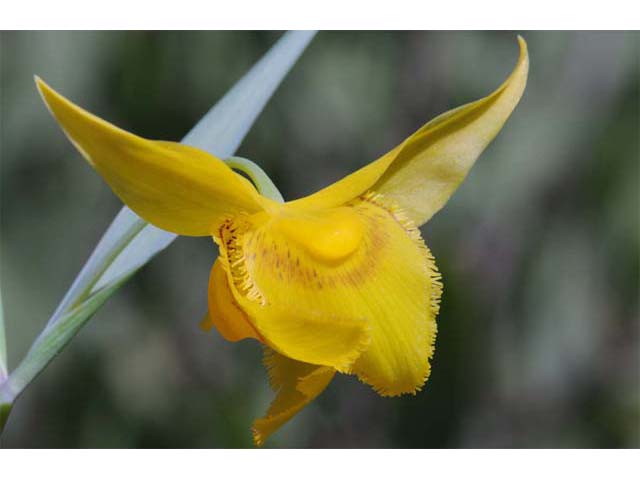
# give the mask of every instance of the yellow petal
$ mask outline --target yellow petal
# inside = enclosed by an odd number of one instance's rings
[[[40,79],[36,78],[37,85],[44,101],[71,141],[86,159],[100,174],[120,199],[145,220],[161,228],[178,234],[198,236],[209,235],[222,221],[227,214],[260,211],[267,200],[260,196],[248,181],[234,172],[220,160],[201,150],[177,143],[147,140],[122,130],[82,109],[56,92]]]
[[[211,270],[208,293],[208,300],[209,312],[201,324],[201,329],[208,330],[214,326],[227,341],[238,341],[247,338],[254,338],[260,340],[260,337],[249,321],[247,316],[237,305],[230,290],[226,274],[220,262],[217,260]]]
[[[287,357],[303,362],[331,367],[343,373],[355,373],[381,393],[391,395],[416,391],[427,379],[435,335],[435,316],[441,288],[432,258],[421,239],[418,231],[400,211],[384,203],[380,196],[366,195],[344,207],[319,211],[291,211],[285,205],[280,213],[272,216],[258,215],[244,221],[237,219],[221,227],[218,240],[223,264],[226,268],[234,298],[267,344]],[[232,230],[237,239],[229,237]]]
[[[264,362],[269,374],[271,386],[276,392],[276,396],[269,409],[266,416],[255,421],[253,427],[253,434],[254,442],[259,446],[263,445],[266,438],[278,429],[321,393],[328,385],[335,374],[335,370],[329,367],[318,366],[293,360],[266,348]]]
[[[314,256],[321,252],[330,255],[329,250],[322,250],[311,253],[287,234],[288,228],[278,228],[281,221],[287,222],[290,218],[271,217],[266,214],[260,214],[249,218],[237,217],[224,223],[215,239],[220,249],[219,260],[225,269],[235,301],[248,316],[252,324],[266,344],[288,357],[308,363],[333,367],[340,371],[346,371],[369,343],[369,334],[367,320],[359,315],[348,315],[342,312],[327,314],[326,310],[316,308],[319,302],[325,301],[329,285],[320,280],[322,272],[314,269]],[[316,232],[315,238],[332,235],[330,224],[320,221],[326,228],[324,232]],[[340,302],[340,298],[331,298],[333,303]],[[329,269],[334,258],[329,256]]]
[[[358,291],[366,306],[372,327],[371,345],[356,361],[351,370],[363,381],[373,386],[378,393],[385,396],[392,396],[408,393],[415,393],[422,388],[430,373],[430,360],[434,354],[437,329],[436,319],[442,292],[441,278],[432,255],[424,243],[416,226],[401,209],[380,194],[367,194],[355,206],[363,216],[369,220],[380,236],[378,241],[373,241],[370,253],[377,265],[375,274]]]
[[[519,101],[526,85],[529,63],[526,42],[519,36],[520,56],[513,72],[497,90],[485,98],[444,113],[425,125],[399,145],[379,159],[330,186],[310,196],[291,202],[296,208],[326,208],[343,204],[368,190],[377,191],[404,208],[411,219],[418,225],[422,225],[441,209],[465,177],[477,158],[498,133]]]

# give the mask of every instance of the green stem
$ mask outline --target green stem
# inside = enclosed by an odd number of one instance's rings
[[[75,335],[97,309],[135,272],[131,272],[120,281],[96,292],[83,303],[71,309],[61,316],[56,324],[44,330],[34,343],[23,360],[4,383],[0,384],[0,409],[2,404],[11,405],[29,383],[38,375]]]
[[[280,192],[265,172],[255,163],[245,158],[233,156],[225,160],[226,164],[233,169],[238,170],[247,175],[254,184],[259,192],[263,195],[283,204],[284,200]]]
[[[92,279],[70,305],[45,328],[35,341],[25,357],[7,380],[3,383],[4,378],[0,378],[0,399],[11,403],[22,391],[68,342],[97,309],[129,276],[119,282],[115,285],[94,293],[93,289],[102,276],[114,261],[147,224],[144,220],[139,219],[123,235],[111,252],[95,270]]]
[[[91,316],[106,300],[133,272],[114,285],[96,292],[93,289],[104,273],[114,261],[147,224],[140,218],[123,235],[112,251],[94,271],[92,279],[76,297],[74,301],[49,323],[35,341],[25,357],[9,377],[7,370],[2,371],[2,362],[0,362],[0,409],[6,407],[4,420],[8,415],[10,406],[26,387],[48,364],[64,347]],[[2,327],[1,298],[0,299],[0,344],[0,348],[4,346],[4,331]],[[2,415],[0,411],[0,433],[2,430]]]

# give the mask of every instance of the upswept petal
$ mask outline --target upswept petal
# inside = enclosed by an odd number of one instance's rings
[[[315,212],[290,212],[286,207],[276,216],[258,215],[248,219],[233,219],[222,226],[217,239],[234,298],[267,345],[285,356],[302,362],[331,367],[343,373],[354,373],[385,396],[417,391],[428,377],[436,329],[435,320],[441,287],[433,260],[412,223],[397,209],[387,203],[378,195],[365,195],[344,207]]]
[[[258,446],[263,445],[267,437],[278,429],[321,393],[328,385],[335,375],[336,371],[332,368],[300,362],[286,357],[268,348],[265,347],[264,362],[269,374],[270,384],[276,393],[276,397],[268,410],[267,415],[255,421],[252,429],[254,441]]]
[[[40,79],[36,77],[36,83],[44,101],[71,141],[90,164],[96,169],[122,201],[145,220],[163,229],[182,235],[202,236],[209,235],[227,214],[250,213],[259,211],[270,202],[258,194],[250,182],[234,172],[220,160],[205,152],[190,146],[171,142],[147,140],[122,130],[82,109],[56,92]]]
[[[381,193],[404,208],[411,219],[418,225],[422,225],[441,209],[465,177],[477,158],[498,133],[521,98],[526,85],[529,62],[526,43],[522,37],[518,37],[520,52],[519,59],[512,73],[500,87],[487,97],[444,113],[428,123],[384,156],[339,181],[312,195],[290,202],[292,207],[301,209],[316,208],[328,208],[344,204],[366,191],[373,190]]]

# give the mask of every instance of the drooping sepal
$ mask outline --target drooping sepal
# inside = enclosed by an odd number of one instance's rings
[[[255,421],[252,429],[254,441],[258,446],[262,446],[269,435],[273,433],[319,395],[326,388],[333,378],[336,372],[332,368],[300,362],[286,357],[265,347],[264,362],[268,372],[271,386],[277,394],[265,416]]]

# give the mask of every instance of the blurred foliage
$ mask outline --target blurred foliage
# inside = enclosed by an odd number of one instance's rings
[[[445,287],[433,373],[423,392],[414,397],[382,398],[354,378],[342,376],[313,404],[276,435],[268,445],[288,447],[640,447],[639,266],[639,34],[633,33],[577,32],[524,32],[532,55],[529,84],[519,108],[452,200],[422,231],[443,273]],[[121,204],[73,149],[41,103],[31,77],[35,73],[75,101],[124,128],[148,137],[177,141],[280,35],[274,32],[2,32],[1,37],[1,278],[8,328],[10,367],[15,366],[48,318]],[[271,399],[258,345],[251,342],[232,344],[197,329],[205,310],[208,273],[217,253],[209,238],[182,238],[148,265],[106,305],[15,405],[3,442],[4,447],[249,447],[251,421],[265,411]],[[489,93],[503,80],[517,58],[514,32],[326,32],[319,35],[279,89],[238,153],[261,164],[289,200],[311,192],[376,158],[436,114]]]

